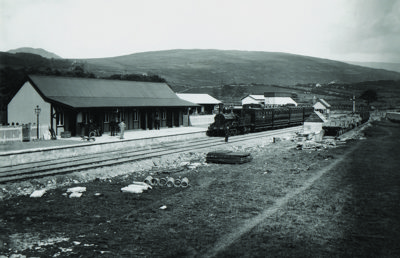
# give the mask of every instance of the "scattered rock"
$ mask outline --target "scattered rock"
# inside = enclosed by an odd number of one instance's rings
[[[80,198],[82,195],[82,193],[78,192],[72,192],[69,196],[69,198]]]
[[[148,185],[144,183],[142,184],[133,184],[126,186],[128,187],[121,188],[122,193],[123,192],[134,193],[143,193],[143,191],[149,189],[149,186],[150,188],[152,187]]]
[[[69,188],[67,191],[67,193],[70,193],[69,198],[79,198],[83,195],[81,194],[86,191],[86,187],[72,187],[74,188]]]
[[[39,198],[43,196],[45,194],[46,190],[47,189],[42,189],[40,190],[36,190],[29,196],[32,198]]]
[[[71,188],[68,188],[67,193],[72,193],[76,192],[81,193],[86,191],[86,187],[75,187]]]

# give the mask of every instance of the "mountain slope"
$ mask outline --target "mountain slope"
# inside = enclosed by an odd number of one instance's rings
[[[349,62],[347,63],[352,64],[367,67],[378,69],[383,69],[391,71],[399,72],[400,74],[400,63],[396,63],[378,62]]]
[[[13,49],[6,52],[14,54],[17,53],[27,53],[39,55],[43,57],[51,59],[52,58],[57,59],[61,59],[63,58],[51,52],[45,50],[41,48],[22,47],[22,48]]]
[[[109,58],[85,59],[78,60],[46,58],[36,54],[26,53],[14,53],[0,52],[0,109],[5,110],[8,102],[22,85],[26,74],[45,74],[71,76],[105,77],[115,74],[140,74],[157,75],[165,79],[174,91],[192,93],[208,93],[227,102],[237,102],[244,96],[248,94],[262,94],[267,91],[275,90],[288,91],[299,95],[299,100],[303,102],[310,102],[313,94],[323,98],[347,98],[354,93],[358,94],[367,89],[379,89],[379,97],[384,96],[386,102],[393,106],[400,105],[399,89],[400,73],[379,69],[374,69],[331,60],[284,53],[244,51],[200,50],[169,50],[163,51],[147,52]],[[376,83],[361,85],[359,89],[352,89],[350,84],[366,81],[381,81]],[[328,86],[321,88],[314,88],[317,83]],[[397,80],[391,84],[384,81]]]
[[[271,52],[240,51],[206,50],[169,50],[139,53],[123,56],[108,58],[85,59],[86,69],[97,74],[122,73],[153,73],[167,79],[169,83],[177,85],[184,85],[196,87],[208,85],[235,84],[261,84],[294,85],[300,83],[328,83],[332,81],[350,83],[355,82],[379,80],[400,80],[400,74],[392,71],[381,70],[353,65],[337,61],[291,54]]]

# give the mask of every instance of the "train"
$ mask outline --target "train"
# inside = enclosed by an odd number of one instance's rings
[[[207,136],[224,136],[227,132],[230,136],[249,133],[271,129],[300,125],[313,113],[314,109],[312,106],[304,106],[300,107],[294,106],[286,106],[275,108],[266,108],[261,105],[253,104],[248,104],[237,108],[233,108],[229,110],[225,110],[221,113],[215,115],[214,122],[210,124],[206,132]]]

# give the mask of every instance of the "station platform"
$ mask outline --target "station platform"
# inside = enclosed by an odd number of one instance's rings
[[[205,133],[208,127],[194,127],[190,126],[190,127],[163,128],[159,130],[129,130],[125,131],[123,139],[121,139],[119,133],[115,136],[111,136],[109,132],[104,134],[101,136],[95,138],[97,143],[114,142],[127,141],[134,140],[151,138],[158,137],[164,137],[183,134]],[[65,141],[75,141],[82,142],[82,138],[79,136],[75,137],[67,138],[58,138],[58,140]]]
[[[120,139],[120,135],[110,137],[110,133],[106,133],[99,137],[95,137],[95,141],[82,140],[81,136],[66,138],[57,138],[57,140],[43,140],[27,142],[14,142],[0,145],[0,164],[3,166],[10,166],[27,162],[66,157],[79,155],[85,153],[92,153],[117,150],[119,149],[133,147],[140,147],[164,142],[179,141],[196,138],[206,137],[207,126],[192,126],[188,127],[162,128],[159,130],[129,130],[124,132],[124,139]]]

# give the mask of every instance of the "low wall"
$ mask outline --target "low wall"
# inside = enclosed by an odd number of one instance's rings
[[[2,143],[14,141],[23,141],[23,131],[22,126],[3,126],[5,127],[0,127],[0,143]],[[48,126],[46,125],[42,125],[40,126],[39,127],[39,138],[47,140],[51,138],[49,134]],[[31,126],[30,131],[30,140],[38,139],[37,138],[37,127],[35,126]]]
[[[214,118],[215,116],[214,114],[212,115],[191,115],[190,118],[190,122],[192,126],[201,125],[208,125],[214,122]]]

